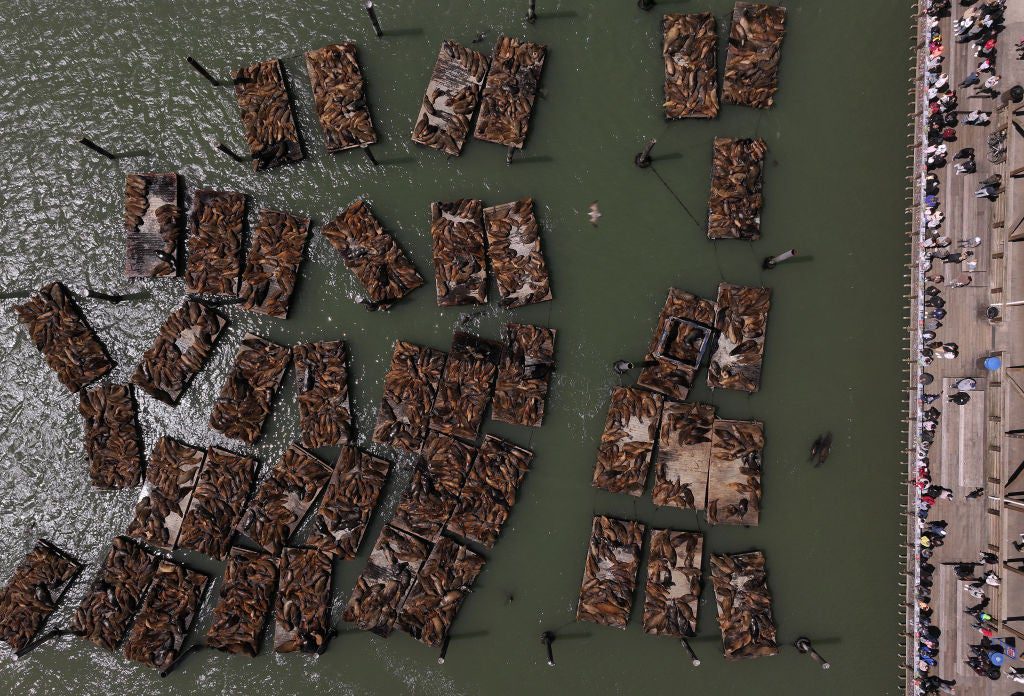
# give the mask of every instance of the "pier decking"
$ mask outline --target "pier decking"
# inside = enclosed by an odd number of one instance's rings
[[[632,608],[633,596],[637,580],[644,525],[635,521],[626,521],[604,516],[594,516],[591,538],[584,571],[576,617],[581,621],[587,621],[622,629],[626,628]]]
[[[763,165],[767,149],[765,141],[759,138],[751,139],[715,138],[713,147],[707,235],[709,239],[741,239],[753,241],[760,238],[760,220],[763,201]]]
[[[304,157],[280,60],[272,59],[233,71],[234,91],[239,108],[245,137],[251,153],[254,172],[290,163],[301,161]]]
[[[540,428],[543,421],[547,394],[555,364],[554,359],[556,330],[538,326],[510,323],[506,325],[505,342],[499,364],[492,404],[491,418],[496,421]]]
[[[278,576],[277,560],[269,554],[233,547],[227,561],[217,604],[213,609],[211,623],[205,637],[205,646],[232,654],[243,654],[253,658],[258,654],[262,636],[270,611]]]
[[[390,525],[416,535],[431,542],[435,543],[456,508],[465,481],[477,452],[476,448],[451,437],[432,431],[428,436],[422,450],[422,462],[417,463],[411,480],[398,503]]]
[[[132,627],[124,644],[124,654],[126,658],[163,671],[171,667],[177,658],[196,617],[203,594],[210,579],[208,575],[174,562],[164,560],[158,565],[150,588],[138,617]]]
[[[652,493],[652,499],[655,505],[664,505],[687,509],[702,510],[706,508],[709,469],[712,449],[712,431],[715,421],[715,407],[707,404],[664,401],[655,464],[655,481]]]
[[[547,49],[545,45],[521,41],[507,36],[499,36],[492,53],[489,69],[480,100],[480,109],[474,133],[476,139],[482,140],[520,149],[524,146],[538,89]]]
[[[120,489],[133,487],[141,481],[143,466],[141,441],[136,404],[129,385],[105,383],[80,392],[79,412],[84,422],[84,446],[89,464],[89,479],[95,487],[110,489]]]
[[[475,440],[480,429],[486,408],[491,398],[501,351],[501,346],[495,342],[464,332],[456,331],[453,336],[452,343],[438,386],[431,413],[429,425],[431,429],[465,440]]]
[[[593,486],[612,492],[640,496],[643,492],[657,435],[662,411],[663,397],[641,389],[626,387],[615,387],[612,392],[604,430],[602,434],[592,481]]]
[[[179,253],[182,219],[182,211],[180,205],[179,176],[175,173],[141,173],[126,175],[125,209],[126,260],[125,275],[129,277],[156,277],[173,276],[178,273]]]
[[[242,307],[246,310],[282,319],[287,317],[290,304],[310,227],[310,219],[279,211],[261,210],[259,214],[259,223],[252,233],[249,250],[242,276],[242,282],[239,295],[243,302]]]
[[[305,57],[308,74],[327,151],[333,153],[356,147],[366,146],[378,142],[368,108],[363,75],[357,59],[357,46],[352,43],[341,43],[306,52]]]
[[[662,25],[662,53],[665,71],[664,86],[664,109],[666,119],[697,118],[713,118],[718,115],[719,105],[717,90],[717,25],[713,13],[678,14],[664,14]]]
[[[333,571],[331,558],[316,548],[284,548],[279,563],[280,584],[275,601],[275,617],[274,648],[276,653],[302,652],[318,654],[325,650],[330,636],[330,615]]]
[[[248,332],[243,338],[213,407],[209,421],[210,427],[226,436],[251,445],[259,439],[266,419],[270,413],[273,399],[280,385],[291,357],[291,349],[276,344]]]
[[[373,433],[373,441],[410,452],[419,452],[427,433],[430,415],[447,357],[444,352],[402,341],[395,341],[389,368],[385,376],[382,396]]]
[[[205,461],[205,451],[165,436],[157,440],[150,455],[144,484],[134,511],[134,516],[127,529],[126,534],[161,549],[172,550],[176,547],[182,524],[190,503]]]
[[[772,601],[767,582],[764,553],[759,551],[736,554],[712,554],[710,558],[711,580],[715,594],[724,655],[728,660],[778,655],[779,649],[776,638],[776,629],[772,613]]]
[[[297,345],[292,348],[299,413],[299,423],[302,445],[309,448],[344,445],[352,439],[352,419],[348,383],[347,349],[344,341],[322,341]]]
[[[548,269],[541,247],[539,227],[534,210],[534,200],[528,197],[516,201],[489,207],[482,210],[487,240],[487,253],[497,284],[502,307],[513,308],[552,300]]]
[[[438,306],[446,307],[470,304],[485,304],[487,300],[487,263],[485,249],[485,235],[481,221],[482,201],[474,199],[461,199],[449,202],[431,202],[431,234],[437,301]]]
[[[66,591],[80,571],[82,566],[65,552],[49,541],[42,539],[36,542],[31,550],[18,565],[4,587],[0,591],[0,639],[7,643],[16,653],[27,647],[37,635],[57,608]]]
[[[223,560],[227,554],[231,544],[231,540],[255,480],[258,463],[254,458],[239,455],[222,448],[211,446],[207,448],[205,463],[199,474],[189,507],[182,522],[176,547],[195,550],[217,560]]]
[[[445,40],[439,53],[412,132],[412,140],[419,144],[439,150],[450,156],[459,156],[469,132],[471,120],[479,102],[479,97],[488,68],[488,59],[483,54],[466,48],[452,40]]]
[[[674,531],[665,529],[651,529],[643,621],[644,630],[647,634],[686,637],[696,636],[698,604],[701,592],[701,578],[703,535],[699,533]]]
[[[192,209],[189,216],[188,252],[184,277],[186,292],[194,294],[204,294],[236,296],[239,290],[239,277],[241,272],[243,231],[246,217],[246,194],[237,192],[202,189],[194,192]]]
[[[312,531],[309,536],[307,543],[334,558],[346,560],[355,558],[367,529],[390,470],[391,463],[350,446],[343,446],[340,452],[329,483],[315,517]]]
[[[707,378],[708,387],[733,389],[752,393],[759,390],[764,356],[764,345],[771,293],[770,288],[757,288],[721,283],[718,290],[716,328],[720,332],[715,350],[711,357]]]
[[[637,380],[638,385],[680,401],[687,398],[694,379],[712,339],[716,312],[715,303],[675,288],[670,288]]]
[[[715,419],[712,432],[711,457],[708,477],[707,518],[709,524],[737,524],[756,526],[759,522],[761,503],[761,462],[765,439],[761,422]]]
[[[778,86],[778,67],[785,30],[786,8],[781,6],[737,2],[734,8],[723,80],[722,93],[722,103],[742,105],[765,109],[772,106]]]

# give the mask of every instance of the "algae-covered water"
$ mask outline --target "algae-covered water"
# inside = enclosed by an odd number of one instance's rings
[[[725,105],[717,121],[664,123],[661,108],[660,13],[713,10],[723,52],[731,1],[665,2],[646,14],[631,0],[539,0],[537,24],[525,24],[527,1],[383,0],[376,5],[386,36],[376,39],[359,2],[8,0],[0,14],[0,284],[4,293],[30,290],[53,278],[109,290],[148,289],[149,300],[116,306],[85,299],[81,306],[118,363],[113,378],[125,380],[165,317],[183,298],[181,280],[125,281],[122,225],[124,174],[133,171],[178,171],[187,185],[247,191],[252,204],[312,216],[315,229],[288,320],[279,322],[229,308],[231,327],[176,410],[139,395],[147,449],[161,433],[205,445],[209,412],[238,342],[250,330],[282,343],[343,337],[350,345],[353,400],[361,444],[367,445],[392,342],[398,338],[446,349],[456,325],[494,339],[509,319],[558,329],[558,362],[544,426],[537,430],[487,423],[484,427],[537,452],[512,517],[454,626],[446,665],[436,664],[436,653],[399,632],[386,640],[345,627],[320,658],[264,652],[254,660],[201,651],[168,678],[75,638],[56,640],[20,661],[0,658],[0,692],[15,694],[326,693],[421,694],[886,694],[899,690],[898,595],[901,291],[909,3],[886,0],[790,0],[778,102],[766,112]],[[637,610],[626,632],[573,621],[592,514],[607,513],[683,530],[706,529],[704,516],[593,490],[590,480],[616,358],[641,359],[670,285],[712,298],[720,281],[773,287],[762,390],[754,395],[697,388],[690,399],[711,400],[725,417],[765,421],[764,504],[760,527],[707,529],[706,551],[766,550],[782,655],[734,664],[723,661],[710,587],[701,602],[697,670],[676,640],[644,635]],[[26,338],[5,301],[0,304],[0,577],[6,578],[36,536],[46,536],[90,564],[50,625],[64,625],[112,537],[125,529],[138,491],[99,492],[87,482],[77,405]],[[458,160],[412,145],[408,135],[440,44],[445,37],[468,43],[486,30],[485,51],[502,32],[550,45],[527,147],[509,168],[500,146],[471,140]],[[475,315],[435,306],[429,234],[429,201],[475,196],[493,205],[527,195],[536,197],[555,301],[508,312],[492,304]],[[308,156],[301,164],[256,174],[211,149],[210,138],[245,149],[231,89],[214,89],[187,66],[184,56],[193,55],[224,80],[231,68],[272,57],[283,58]],[[365,196],[429,282],[389,312],[370,313],[354,302],[360,290],[318,229],[357,196]],[[318,129],[302,52],[344,39],[358,42],[379,142],[375,169],[358,153],[327,155]],[[702,232],[713,136],[762,136],[769,147],[761,241],[710,243]],[[405,458],[391,482],[359,559],[336,565],[336,617],[411,471]],[[291,373],[255,454],[269,467],[298,432]],[[805,462],[810,440],[828,428],[837,436],[832,458],[819,470]],[[787,645],[808,634],[834,666],[826,673]],[[73,143],[84,134],[125,156],[111,163]],[[657,138],[654,168],[637,170],[631,160],[647,138]],[[765,273],[759,260],[794,246],[801,259]],[[539,634],[555,630],[557,668],[548,668]],[[595,229],[585,215],[594,200],[604,215]],[[178,554],[217,575],[220,564]],[[201,613],[197,630],[206,630],[214,592]]]

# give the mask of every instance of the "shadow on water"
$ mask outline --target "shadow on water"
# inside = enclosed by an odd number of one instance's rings
[[[385,29],[384,34],[382,38],[397,37],[411,37],[422,36],[425,31],[421,28],[401,28],[399,29]]]
[[[389,165],[409,164],[415,162],[415,158],[411,156],[400,156],[398,157],[378,159],[378,164],[382,166]]]

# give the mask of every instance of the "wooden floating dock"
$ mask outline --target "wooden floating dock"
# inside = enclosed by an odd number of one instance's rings
[[[547,50],[545,45],[525,42],[506,36],[500,36],[493,50],[486,81],[483,88],[474,136],[478,139],[520,149],[524,146]]]
[[[29,646],[61,602],[66,591],[83,566],[54,544],[44,539],[36,540],[32,549],[18,565],[4,587],[0,591],[0,639],[7,643],[16,653]]]
[[[299,344],[292,348],[299,413],[299,422],[302,445],[309,448],[344,445],[353,439],[351,407],[349,398],[347,356],[345,342],[341,340]]]
[[[675,288],[670,288],[647,353],[641,366],[641,371],[637,381],[638,385],[680,401],[686,400],[713,334],[716,310],[715,303]]]
[[[83,315],[62,284],[55,282],[44,286],[27,301],[12,307],[19,322],[24,325],[30,338],[63,385],[72,392],[76,392],[109,372],[113,367],[113,363],[99,339],[85,321]]]
[[[248,332],[243,338],[227,376],[213,407],[209,422],[210,427],[228,437],[252,445],[259,439],[265,420],[270,413],[273,399],[280,385],[291,357],[290,348],[278,345]]]
[[[404,600],[431,548],[429,543],[413,535],[389,525],[384,527],[374,546],[366,566],[359,577],[343,615],[343,620],[355,624],[362,630],[368,630],[385,637],[391,633]]]
[[[306,52],[305,59],[318,116],[327,151],[333,153],[357,147],[362,147],[377,143],[377,138],[367,104],[364,79],[357,58],[357,46],[352,43],[341,43]]]
[[[320,506],[314,518],[313,528],[306,543],[333,558],[348,560],[355,558],[387,479],[391,463],[360,450],[353,446],[342,446],[331,477]]]
[[[450,156],[459,156],[469,132],[471,119],[476,109],[488,66],[488,60],[483,54],[466,48],[452,40],[445,40],[438,55],[412,133],[412,140],[417,143],[443,152]]]
[[[289,163],[300,162],[304,157],[280,61],[275,58],[233,71],[234,91],[238,105],[247,143],[251,153],[254,171],[258,171]]]
[[[721,282],[718,290],[716,328],[720,332],[715,350],[711,357],[707,380],[708,387],[734,389],[751,393],[759,391],[764,354],[765,333],[770,305],[771,289],[748,287]]]
[[[177,542],[177,547],[191,549],[217,560],[224,560],[231,545],[231,540],[255,481],[258,463],[255,459],[237,454],[222,448],[210,446],[207,450],[205,464],[200,472],[190,506],[184,517]]]
[[[367,296],[363,303],[371,310],[386,309],[412,291],[424,284],[424,280],[393,237],[385,231],[364,200],[356,200],[338,216],[323,227],[322,234],[341,256],[344,264],[357,278],[365,290]]]
[[[722,87],[722,102],[765,109],[772,106],[778,86],[778,66],[785,29],[786,7],[737,2],[734,8]]]
[[[415,453],[420,451],[427,433],[431,409],[434,402],[447,356],[444,352],[402,341],[396,340],[389,368],[385,376],[383,392],[373,433],[373,442]]]
[[[707,518],[709,524],[739,524],[751,526],[758,526],[761,503],[761,460],[765,441],[763,424],[757,421],[743,421],[716,419],[713,425],[710,468],[708,477]]]
[[[697,13],[693,14],[665,14],[662,23],[663,36],[662,53],[665,69],[664,92],[665,100],[663,105],[666,119],[696,118],[714,118],[718,115],[719,107],[717,92],[717,25],[713,13]]]
[[[182,219],[182,210],[180,206],[179,176],[175,173],[137,173],[126,175],[125,209],[126,258],[125,273],[126,277],[159,277],[174,276],[178,274],[179,253]]]
[[[239,523],[237,529],[272,554],[278,554],[288,541],[314,502],[330,479],[332,469],[317,457],[298,445],[294,443],[289,446],[266,479],[259,485],[251,503]]]
[[[516,500],[518,489],[526,475],[534,453],[496,436],[487,434],[471,466],[455,510],[447,524],[447,530],[490,549],[495,544]]]
[[[84,422],[84,447],[89,464],[89,477],[92,484],[98,488],[111,489],[132,488],[140,482],[143,470],[142,447],[135,400],[128,384],[104,383],[80,392],[79,412]]]
[[[153,397],[172,406],[177,404],[185,390],[205,363],[212,351],[214,345],[228,322],[224,316],[205,304],[192,300],[186,300],[182,306],[172,312],[159,331],[154,343],[147,349],[132,376],[132,382]]]
[[[714,139],[710,191],[708,205],[709,213],[707,235],[709,239],[733,239],[756,240],[760,238],[760,220],[763,201],[763,166],[767,148],[764,140],[757,138],[732,139],[719,137]]]
[[[193,194],[193,206],[189,216],[188,253],[184,277],[186,292],[193,294],[203,294],[237,296],[241,271],[243,232],[246,216],[246,198],[243,193],[205,189],[200,189]]]
[[[395,527],[416,535],[430,542],[436,542],[456,508],[467,476],[477,452],[476,448],[440,433],[432,432],[428,435],[422,451],[422,462],[417,463],[411,480],[399,501],[390,524]]]
[[[659,427],[664,397],[645,390],[622,386],[613,388],[607,417],[602,435],[592,482],[593,486],[612,492],[640,496],[643,492]]]
[[[698,608],[701,591],[701,574],[703,543],[703,535],[699,533],[674,531],[666,529],[652,529],[645,592],[643,627],[646,633],[654,635],[667,635],[682,638],[696,636]]]
[[[274,648],[276,653],[302,652],[320,654],[326,649],[330,634],[330,616],[333,568],[331,558],[317,549],[307,548],[284,548],[279,563],[280,586],[275,601],[275,619]]]
[[[210,579],[208,575],[174,562],[164,560],[158,564],[151,586],[138,617],[132,627],[124,644],[124,657],[162,671],[171,667],[177,658],[198,611],[203,594]]]
[[[539,227],[534,210],[534,200],[528,197],[516,201],[485,208],[483,216],[487,239],[487,253],[497,284],[503,307],[513,308],[552,300],[548,270],[541,246]]]
[[[173,550],[176,546],[183,520],[191,501],[205,458],[205,451],[164,436],[157,440],[150,455],[145,482],[136,505],[133,518],[125,534],[165,550]]]
[[[471,591],[472,586],[485,564],[485,558],[445,536],[436,544],[421,567],[397,618],[397,627],[428,646],[441,647],[460,608]]]
[[[715,407],[707,404],[664,401],[655,464],[655,481],[652,493],[653,504],[660,506],[670,506],[685,509],[703,510],[706,506],[709,470],[712,446],[712,431],[715,420]]]
[[[219,595],[219,602],[213,609],[210,626],[205,637],[205,646],[231,654],[239,654],[255,657],[259,653],[262,636],[271,608],[278,577],[277,560],[269,554],[253,551],[239,547],[233,547],[228,558]]]
[[[555,365],[555,346],[556,330],[538,326],[510,323],[506,327],[505,343],[498,369],[492,407],[491,418],[496,421],[533,427],[541,427],[544,418],[545,404],[551,378]]]
[[[641,522],[620,520],[604,516],[594,516],[591,537],[580,593],[576,617],[578,621],[587,621],[624,630],[629,620],[637,579],[644,526]]]
[[[771,609],[772,600],[767,584],[764,553],[758,551],[738,554],[712,554],[710,558],[712,584],[714,589],[725,658],[731,660],[776,655],[780,651],[776,639],[776,629]]]
[[[482,201],[474,199],[462,199],[450,202],[431,202],[431,233],[437,304],[442,307],[486,303],[488,282],[484,232],[481,220]]]
[[[155,573],[158,558],[129,537],[119,536],[113,539],[112,545],[84,597],[72,616],[69,629],[73,634],[83,638],[110,652],[116,651],[126,635],[132,618],[141,605],[144,596]]]
[[[430,418],[430,428],[449,435],[467,440],[475,440],[480,429],[486,409],[491,397],[501,351],[500,344],[460,331],[456,331],[438,387]]]
[[[243,301],[242,307],[246,310],[282,319],[287,318],[289,308],[310,227],[310,219],[283,212],[263,209],[259,214],[259,223],[251,235],[250,246],[243,273],[239,296]]]

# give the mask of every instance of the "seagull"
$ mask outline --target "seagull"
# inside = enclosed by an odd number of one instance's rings
[[[588,217],[591,224],[596,227],[602,215],[598,206],[597,201],[590,203]]]

